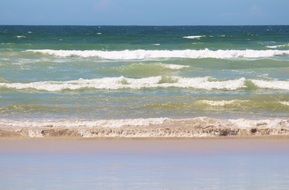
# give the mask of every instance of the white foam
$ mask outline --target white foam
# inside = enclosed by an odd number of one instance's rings
[[[162,44],[156,43],[152,45],[156,46],[160,46]]]
[[[200,35],[196,35],[194,36],[185,36],[182,38],[187,39],[200,39],[206,36]]]
[[[271,80],[272,81],[268,80],[269,81],[265,80],[251,80],[255,86],[256,85],[259,88],[268,89],[285,90],[289,90],[289,81],[285,81]]]
[[[30,127],[34,128],[34,127],[38,128],[43,127],[66,127],[70,128],[87,127],[89,128],[94,127],[106,127],[115,128],[129,126],[135,126],[135,127],[139,126],[160,125],[164,123],[165,121],[169,121],[171,119],[167,118],[138,118],[136,119],[130,119],[108,120],[41,120],[37,121],[33,120],[13,120],[1,119],[0,122],[0,126],[13,127],[22,127],[20,128]],[[31,136],[39,136],[39,134],[31,134]]]
[[[289,101],[280,101],[279,103],[286,106],[289,106]]]
[[[276,45],[266,46],[267,48],[274,49],[280,48],[289,47],[289,42],[288,44]]]
[[[110,51],[88,50],[53,50],[47,49],[45,50],[27,50],[27,52],[39,53],[54,56],[65,58],[66,57],[81,57],[85,58],[94,57],[101,59],[116,60],[138,60],[147,59],[170,58],[188,58],[195,59],[210,58],[223,59],[246,58],[266,58],[270,57],[279,56],[289,55],[289,50],[228,50],[211,50],[207,49],[199,50],[132,50]]]
[[[282,123],[285,123],[287,126],[288,128],[288,121],[280,119],[271,119],[257,120],[253,120],[241,118],[239,119],[229,119],[228,121],[232,123],[233,125],[234,126],[238,128],[252,128],[261,127],[272,128],[277,127],[282,125]]]
[[[185,68],[189,68],[189,66],[185,65],[170,64],[160,64],[162,67],[173,70],[180,70]]]
[[[250,101],[246,100],[222,100],[218,101],[208,100],[201,100],[197,102],[200,102],[198,103],[206,104],[211,106],[222,107],[229,105],[231,105],[237,103],[245,103]]]
[[[21,39],[22,38],[26,38],[26,36],[24,36],[18,35],[20,36],[16,36],[16,38]]]
[[[205,77],[187,78],[174,76],[172,77],[164,77],[160,76],[141,78],[138,79],[134,78],[128,78],[121,76],[123,77],[113,77],[90,79],[82,79],[67,81],[44,81],[25,83],[12,83],[4,82],[0,83],[0,87],[5,88],[16,89],[20,90],[27,89],[31,89],[47,91],[77,90],[86,88],[97,89],[115,90],[120,89],[132,89],[155,88],[190,88],[208,90],[236,90],[241,89],[246,87],[246,81],[251,81],[256,87],[264,89],[289,90],[289,81],[267,80],[254,80],[256,79],[247,80],[244,78],[235,79],[231,80],[213,80],[209,77]],[[167,66],[171,69],[179,69],[184,68],[177,65]]]
[[[131,89],[154,88],[168,88],[172,87],[179,88],[191,88],[209,90],[215,90],[213,89],[222,90],[236,90],[245,87],[245,78],[235,79],[236,80],[216,81],[211,81],[209,77],[192,78],[172,77],[166,83],[166,79],[160,76],[150,77],[137,79],[122,77],[103,78],[95,79],[83,79],[68,81],[45,81],[26,83],[0,83],[0,87],[16,89],[20,90],[25,89],[31,89],[49,91],[74,90],[83,89],[83,88],[102,89],[112,90],[123,89]]]
[[[161,127],[159,126],[171,127],[178,126],[177,132],[173,133],[170,137],[195,137],[214,136],[219,135],[214,133],[214,131],[204,131],[204,133],[200,133],[199,128],[202,127],[206,129],[209,125],[217,128],[224,127],[249,130],[254,128],[277,129],[270,132],[270,135],[279,135],[282,131],[280,127],[285,128],[289,128],[289,120],[285,120],[280,118],[272,119],[251,120],[243,118],[237,119],[222,120],[204,117],[197,117],[195,118],[180,119],[160,118],[150,118],[110,120],[61,120],[63,121],[55,120],[16,120],[0,119],[0,127],[10,131],[14,131],[18,134],[35,138],[44,137],[43,129],[49,129],[57,131],[57,129],[68,129],[77,133],[84,137],[97,137],[98,135],[92,132],[97,128],[99,128],[105,132],[99,136],[108,136],[113,137],[117,136],[122,137],[144,137],[163,136],[156,131],[152,131],[148,130],[149,134],[141,134],[146,131],[138,131],[139,127]],[[111,128],[120,128],[123,127],[133,127],[127,131],[134,131],[136,134],[125,133],[127,134],[117,134],[112,132]],[[190,129],[193,133],[187,133],[188,129],[185,124],[187,123],[197,127],[195,131],[191,126]],[[184,131],[179,127],[183,126]]]

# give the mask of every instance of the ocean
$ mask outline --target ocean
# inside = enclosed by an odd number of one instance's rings
[[[289,111],[289,26],[0,26],[0,123],[11,124],[18,123],[30,125],[40,123],[61,121],[63,125],[69,126],[76,121],[89,122],[101,122],[104,126],[110,120],[109,126],[118,126],[120,120],[132,124],[161,122],[163,118],[180,119],[203,117],[225,119],[288,119]]]

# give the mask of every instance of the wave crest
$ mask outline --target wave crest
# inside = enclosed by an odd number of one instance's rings
[[[132,50],[110,51],[88,50],[53,50],[47,49],[45,50],[26,50],[26,52],[39,53],[59,57],[81,57],[85,58],[94,57],[101,59],[116,60],[140,60],[147,59],[170,58],[184,58],[197,59],[208,58],[223,59],[246,58],[264,58],[289,55],[289,50],[249,50],[251,49],[245,50],[211,50],[207,49],[199,50]]]
[[[206,36],[200,35],[196,35],[194,36],[185,36],[182,38],[187,39],[200,39]]]
[[[22,90],[29,89],[49,91],[75,90],[88,88],[91,89],[116,90],[121,89],[134,89],[157,88],[189,88],[207,90],[234,90],[245,89],[250,88],[249,83],[257,87],[255,88],[266,89],[285,90],[289,90],[289,81],[281,81],[273,80],[269,81],[263,80],[247,79],[243,78],[228,80],[217,80],[210,77],[206,77],[186,78],[174,76],[161,76],[141,78],[137,79],[133,78],[122,77],[101,78],[95,79],[82,79],[67,81],[43,81],[27,83],[0,83],[0,88],[4,88]]]

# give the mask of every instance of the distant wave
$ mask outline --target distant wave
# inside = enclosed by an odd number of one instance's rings
[[[273,45],[267,46],[265,47],[272,49],[282,48],[289,47],[289,43],[287,44],[277,45]]]
[[[150,77],[137,79],[133,78],[119,77],[104,78],[92,79],[83,79],[67,81],[45,81],[26,83],[0,83],[0,88],[16,89],[21,90],[25,89],[29,89],[49,91],[75,90],[88,88],[93,89],[105,89],[109,90],[126,89],[133,89],[156,88],[188,88],[208,90],[235,90],[247,88],[251,88],[252,85],[257,88],[268,89],[289,90],[289,81],[276,81],[256,80],[252,79],[250,80],[243,78],[231,80],[216,80],[209,77],[190,78],[176,77],[167,77],[157,76],[155,77]]]
[[[200,35],[196,35],[194,36],[185,36],[182,38],[187,39],[200,39],[206,36]]]
[[[21,38],[25,38],[27,37],[23,35],[20,35],[16,36],[16,38],[21,39]]]
[[[110,51],[88,50],[53,50],[47,49],[45,50],[25,50],[28,52],[44,54],[59,57],[81,57],[85,58],[94,57],[101,59],[116,60],[140,60],[147,59],[170,58],[188,58],[195,59],[210,58],[223,59],[246,58],[266,58],[278,56],[284,56],[289,55],[289,50],[249,50],[251,49],[245,50],[211,50],[207,49],[199,50],[132,50]]]
[[[184,65],[172,64],[159,64],[161,67],[172,70],[180,70],[185,68],[189,68],[189,66],[188,65]]]

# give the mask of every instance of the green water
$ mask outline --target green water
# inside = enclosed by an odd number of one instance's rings
[[[202,116],[221,117],[254,117],[288,117],[289,111],[289,26],[252,26],[212,27],[121,27],[97,26],[93,27],[63,26],[0,26],[0,119],[107,119],[164,117],[179,118],[185,118]],[[198,78],[204,78],[201,82]]]

